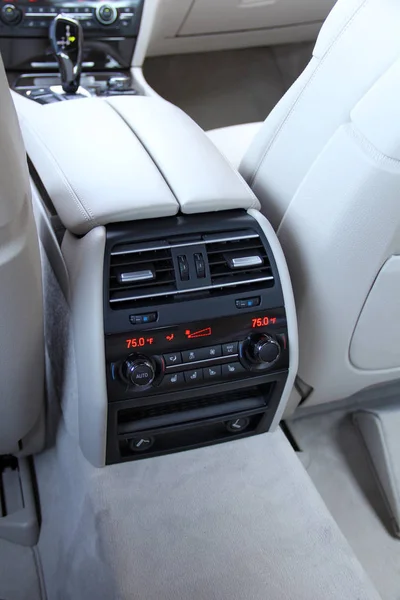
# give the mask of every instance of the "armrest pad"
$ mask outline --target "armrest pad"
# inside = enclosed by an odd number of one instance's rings
[[[84,234],[97,226],[113,222],[175,215],[179,209],[179,205],[161,174],[140,142],[111,106],[99,99],[76,100],[43,106],[13,94],[28,155],[39,175],[61,219],[67,229],[77,234]]]
[[[181,210],[185,214],[216,211],[239,208],[260,208],[260,204],[251,190],[240,175],[227,161],[200,127],[184,112],[168,102],[154,98],[121,96],[108,99],[108,103],[119,113],[147,150],[162,173],[179,202]]]
[[[83,99],[43,106],[15,94],[14,100],[19,116],[27,152],[64,224],[73,233],[84,234],[96,226],[114,222],[171,216],[180,211],[187,213],[204,212],[242,208],[259,208],[259,202],[239,174],[233,169],[199,127],[181,110],[162,100],[143,97],[116,97],[108,99]]]

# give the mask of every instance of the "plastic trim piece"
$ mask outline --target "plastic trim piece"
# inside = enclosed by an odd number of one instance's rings
[[[279,273],[284,300],[287,321],[288,335],[290,342],[289,373],[281,399],[271,426],[271,431],[277,429],[290,397],[293,389],[298,369],[299,361],[298,329],[297,322],[297,316],[293,291],[290,275],[284,254],[281,245],[273,228],[267,219],[258,211],[254,209],[250,209],[246,212],[255,219],[262,229],[267,239],[273,254],[277,267]]]
[[[106,229],[101,226],[94,229],[81,239],[66,231],[62,246],[62,250],[70,278],[70,300],[77,367],[79,398],[79,443],[84,456],[96,467],[105,466],[107,416],[107,392],[106,387],[103,312],[103,272]]]

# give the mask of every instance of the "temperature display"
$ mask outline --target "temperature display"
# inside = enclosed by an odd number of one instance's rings
[[[252,328],[266,327],[267,326],[276,324],[278,318],[274,317],[262,316],[263,317],[253,318],[252,321]]]
[[[126,345],[127,349],[139,348],[142,347],[151,346],[154,342],[154,338],[136,337],[138,338],[134,338],[128,339],[126,341]]]

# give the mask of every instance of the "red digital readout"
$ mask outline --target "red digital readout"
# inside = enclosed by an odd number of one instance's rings
[[[198,338],[211,336],[212,334],[212,327],[208,327],[194,332],[189,331],[191,330],[186,330],[185,333],[188,339],[193,339]]]
[[[136,338],[126,339],[126,345],[127,349],[129,349],[148,346],[148,345],[152,345],[154,342],[154,338],[151,338],[140,337]]]
[[[252,328],[256,328],[270,326],[268,325],[276,324],[278,318],[274,317],[262,316],[264,317],[253,318],[252,321]]]

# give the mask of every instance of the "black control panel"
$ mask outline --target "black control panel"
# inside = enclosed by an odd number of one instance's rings
[[[290,344],[284,300],[278,270],[269,243],[258,223],[243,211],[231,211],[217,217],[213,214],[165,218],[155,232],[153,222],[120,224],[108,226],[104,272],[104,317],[106,374],[108,398],[107,463],[135,460],[227,441],[268,431],[271,426],[285,386],[290,365]]]
[[[241,379],[248,379],[254,376],[288,367],[288,346],[286,321],[284,308],[255,312],[203,322],[198,322],[172,327],[136,331],[128,336],[122,335],[108,336],[106,342],[106,351],[109,401],[113,402],[136,396],[143,397],[162,394],[166,391],[182,390]],[[150,324],[157,313],[150,313],[139,316]],[[254,303],[262,301],[259,297],[252,300]]]
[[[72,17],[80,23],[86,37],[112,37],[116,36],[131,37],[137,36],[139,28],[142,10],[142,0],[112,0],[108,2],[73,1],[61,2],[44,2],[40,0],[33,2],[17,0],[13,2],[3,2],[0,9],[0,37],[42,37],[47,38],[50,24],[54,17],[62,13]],[[69,43],[66,38],[65,43]]]

